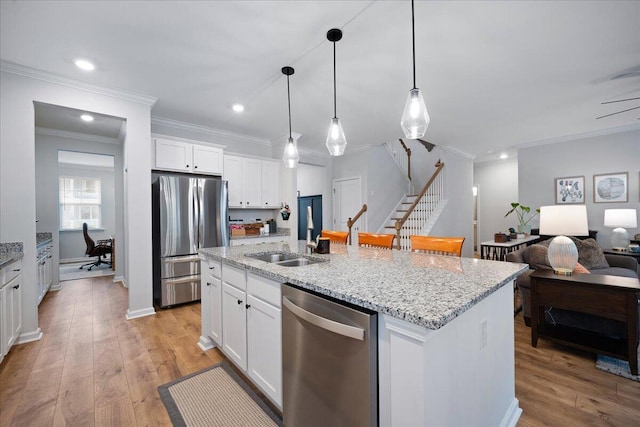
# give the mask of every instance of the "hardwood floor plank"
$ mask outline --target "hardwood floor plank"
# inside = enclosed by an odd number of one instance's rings
[[[57,401],[54,419],[54,426],[93,426],[95,419],[94,411],[95,409],[93,375],[93,371],[89,370],[72,375],[62,376]]]
[[[96,409],[113,404],[124,399],[130,399],[129,387],[124,369],[124,364],[117,338],[98,341],[94,345],[94,381]]]
[[[12,421],[12,425],[21,426],[51,425],[54,415],[56,407],[59,387],[62,375],[62,365],[38,371],[32,371],[21,398],[19,404]]]
[[[125,398],[110,403],[104,406],[96,408],[95,417],[95,427],[110,427],[114,426],[125,427],[134,427],[137,425],[132,403],[129,398]]]
[[[629,426],[640,425],[640,407],[631,408],[613,401],[592,396],[588,396],[580,393],[576,403],[576,407],[605,421],[607,425],[624,427]]]

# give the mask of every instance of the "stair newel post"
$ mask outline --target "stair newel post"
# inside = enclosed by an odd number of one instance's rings
[[[352,230],[353,222],[351,217],[349,217],[347,222],[348,230],[348,244],[351,245],[352,245]]]
[[[401,231],[402,225],[400,220],[396,220],[395,224],[396,234],[397,249],[400,250],[401,248]]]

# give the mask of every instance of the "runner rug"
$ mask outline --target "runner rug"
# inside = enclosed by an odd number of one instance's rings
[[[158,387],[159,394],[168,412],[174,426],[283,426],[281,419],[233,369],[228,362],[224,361],[219,364]]]

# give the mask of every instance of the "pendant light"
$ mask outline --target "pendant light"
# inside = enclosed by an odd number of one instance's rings
[[[289,76],[294,74],[294,67],[286,66],[281,69],[282,73],[287,76],[287,86],[289,129],[289,136],[288,141],[285,147],[283,155],[283,161],[286,167],[291,168],[295,168],[299,161],[299,153],[297,147],[297,142],[293,140],[292,136],[291,125],[291,106],[290,99]]]
[[[428,114],[422,93],[416,86],[415,55],[415,34],[414,11],[414,0],[411,1],[412,23],[413,62],[413,87],[410,91],[404,109],[401,120],[401,126],[407,139],[416,139],[424,136],[431,119]]]
[[[333,66],[334,89],[334,116],[331,120],[328,135],[326,141],[326,146],[329,152],[333,156],[339,156],[343,155],[347,144],[346,140],[340,121],[337,117],[336,108],[336,54],[335,43],[342,39],[342,30],[334,28],[329,30],[327,33],[327,39],[333,43],[333,60],[334,68]]]

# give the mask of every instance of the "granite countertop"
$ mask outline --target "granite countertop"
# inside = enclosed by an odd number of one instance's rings
[[[526,264],[513,263],[465,258],[437,256],[396,250],[386,250],[344,245],[332,245],[330,254],[325,255],[315,254],[307,256],[328,261],[299,267],[285,267],[251,258],[244,255],[277,251],[304,253],[304,242],[298,242],[297,247],[284,243],[270,243],[229,247],[200,249],[200,254],[259,274],[283,283],[287,282],[322,294],[407,321],[431,329],[439,329],[529,268]]]
[[[36,235],[36,246],[40,246],[40,245],[48,243],[52,241],[52,233],[50,232],[37,232]]]
[[[13,243],[0,243],[0,269],[3,268],[10,263],[23,258],[23,244],[20,242]]]

